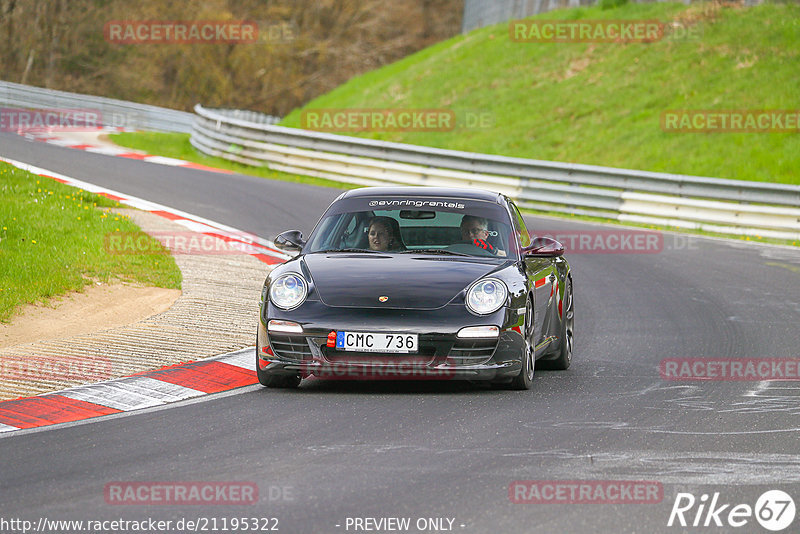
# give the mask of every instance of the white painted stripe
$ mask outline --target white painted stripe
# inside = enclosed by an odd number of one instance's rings
[[[19,428],[13,426],[7,425],[0,423],[0,433],[5,432],[13,431],[15,430],[19,430]]]
[[[176,219],[173,222],[185,227],[191,231],[206,234],[212,233],[227,237],[236,240],[227,242],[230,247],[235,250],[239,250],[247,254],[265,254],[273,256],[277,258],[282,258],[283,254],[275,250],[269,248],[259,243],[260,239],[256,235],[244,232],[232,232],[225,230],[220,230],[212,227],[206,224],[186,219]]]
[[[113,190],[97,186],[62,174],[8,158],[0,157],[0,160],[32,173],[48,175],[66,181],[69,185],[81,188],[92,193],[106,193],[123,198],[123,203],[149,211],[164,211],[197,222],[204,224],[216,229],[229,232],[234,234],[252,236],[254,242],[274,249],[274,243],[266,239],[256,236],[235,228],[166,206],[135,197]],[[291,259],[292,256],[270,250],[269,255],[282,259]]]
[[[143,161],[153,163],[166,165],[173,166],[182,166],[188,164],[189,162],[183,160],[160,156],[148,156],[143,159]]]
[[[276,257],[280,259],[280,257],[276,255],[274,251],[260,245],[238,241],[227,241],[227,247],[231,250],[237,250],[244,254],[264,254]]]
[[[125,411],[165,404],[162,401],[131,392],[121,387],[115,382],[108,383],[90,385],[70,389],[59,393],[59,394],[73,399],[96,404],[120,410]]]
[[[85,148],[85,151],[89,152],[102,154],[115,156],[121,154],[129,153],[132,151],[114,147],[102,146],[92,146]]]
[[[145,376],[135,376],[120,379],[114,382],[121,384],[133,391],[169,402],[186,399],[202,395],[204,392],[179,385]]]
[[[255,347],[248,347],[248,348],[224,356],[215,360],[217,361],[249,370],[255,371]]]
[[[175,401],[202,395],[202,392],[183,387],[146,377],[132,377],[106,383],[88,385],[70,389],[59,394],[74,399],[93,403],[124,411],[132,410],[160,405]]]
[[[123,195],[119,195],[123,197],[122,202],[132,207],[146,211],[154,211],[159,210],[159,205],[146,200],[130,197]]]
[[[66,146],[75,145],[76,143],[74,139],[50,139],[45,142],[56,145],[61,146]]]
[[[207,224],[187,219],[175,219],[174,222],[183,226],[192,231],[201,233],[208,232],[216,232],[224,235],[228,233],[220,230],[211,226]]]

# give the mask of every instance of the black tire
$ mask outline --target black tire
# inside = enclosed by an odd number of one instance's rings
[[[301,381],[300,375],[278,375],[264,374],[260,372],[258,374],[259,382],[266,387],[273,388],[292,389],[298,387]]]
[[[526,308],[524,328],[525,345],[526,345],[525,353],[522,358],[522,367],[519,374],[513,378],[510,384],[508,385],[510,389],[517,390],[527,390],[531,387],[535,371],[533,330],[534,326],[533,309],[532,303],[529,297],[526,303]]]
[[[264,386],[271,388],[297,388],[301,381],[301,377],[298,375],[277,375],[270,373],[263,372],[260,368],[259,363],[259,357],[258,353],[259,347],[258,335],[257,333],[256,352],[256,372],[259,383]]]
[[[565,291],[564,298],[563,315],[561,327],[561,343],[558,357],[551,360],[539,361],[538,364],[541,369],[554,370],[565,370],[569,368],[571,363],[574,344],[574,307],[572,283],[568,276],[565,283]]]

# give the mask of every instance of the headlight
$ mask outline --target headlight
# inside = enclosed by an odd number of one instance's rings
[[[490,278],[486,278],[474,283],[468,290],[466,298],[466,305],[471,312],[477,315],[484,315],[492,313],[498,310],[505,304],[508,293],[506,285],[501,280]]]
[[[286,310],[295,308],[303,303],[307,295],[308,287],[307,283],[303,277],[298,274],[290,273],[279,277],[271,283],[269,295],[272,302],[275,306]]]

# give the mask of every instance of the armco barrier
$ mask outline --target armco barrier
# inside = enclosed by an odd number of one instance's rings
[[[194,114],[176,110],[96,96],[60,91],[13,83],[0,80],[0,107],[31,109],[90,109],[99,111],[104,126],[117,127],[138,130],[150,130],[189,133],[195,118]]]
[[[105,125],[135,129],[190,132],[192,145],[204,153],[255,166],[266,166],[277,170],[364,185],[406,184],[480,187],[502,192],[517,200],[521,206],[539,210],[597,216],[631,222],[701,229],[721,233],[758,236],[792,240],[800,240],[800,186],[679,175],[526,159],[440,149],[351,137],[276,126],[278,118],[251,111],[206,109],[199,105],[195,106],[196,115],[175,110],[100,97],[52,90],[0,81],[0,107],[32,109],[90,109],[100,111]]]
[[[212,110],[196,105],[197,117],[190,141],[199,151],[249,165],[264,166],[281,171],[364,185],[386,185],[391,184],[480,187],[504,193],[517,200],[521,206],[540,210],[606,217],[623,221],[701,229],[720,233],[768,237],[791,240],[800,239],[800,186],[679,175],[576,164],[571,164],[447,150],[344,136],[276,126],[270,121],[275,118],[225,110]]]
[[[524,18],[557,9],[596,5],[600,0],[531,0],[527,1],[513,0],[465,0],[462,21],[462,33],[467,33],[475,29],[511,20]],[[764,0],[742,0],[743,4],[749,6],[761,4]],[[654,0],[631,0],[635,3],[649,3]],[[681,0],[687,5],[699,0]],[[670,1],[668,0],[655,0],[659,1]]]

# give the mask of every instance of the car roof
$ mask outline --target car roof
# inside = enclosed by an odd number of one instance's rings
[[[499,193],[480,189],[468,188],[429,187],[423,186],[382,186],[380,187],[367,187],[350,190],[341,195],[338,199],[365,197],[408,196],[423,196],[429,198],[439,198],[479,200],[494,202],[502,205],[504,196]]]

